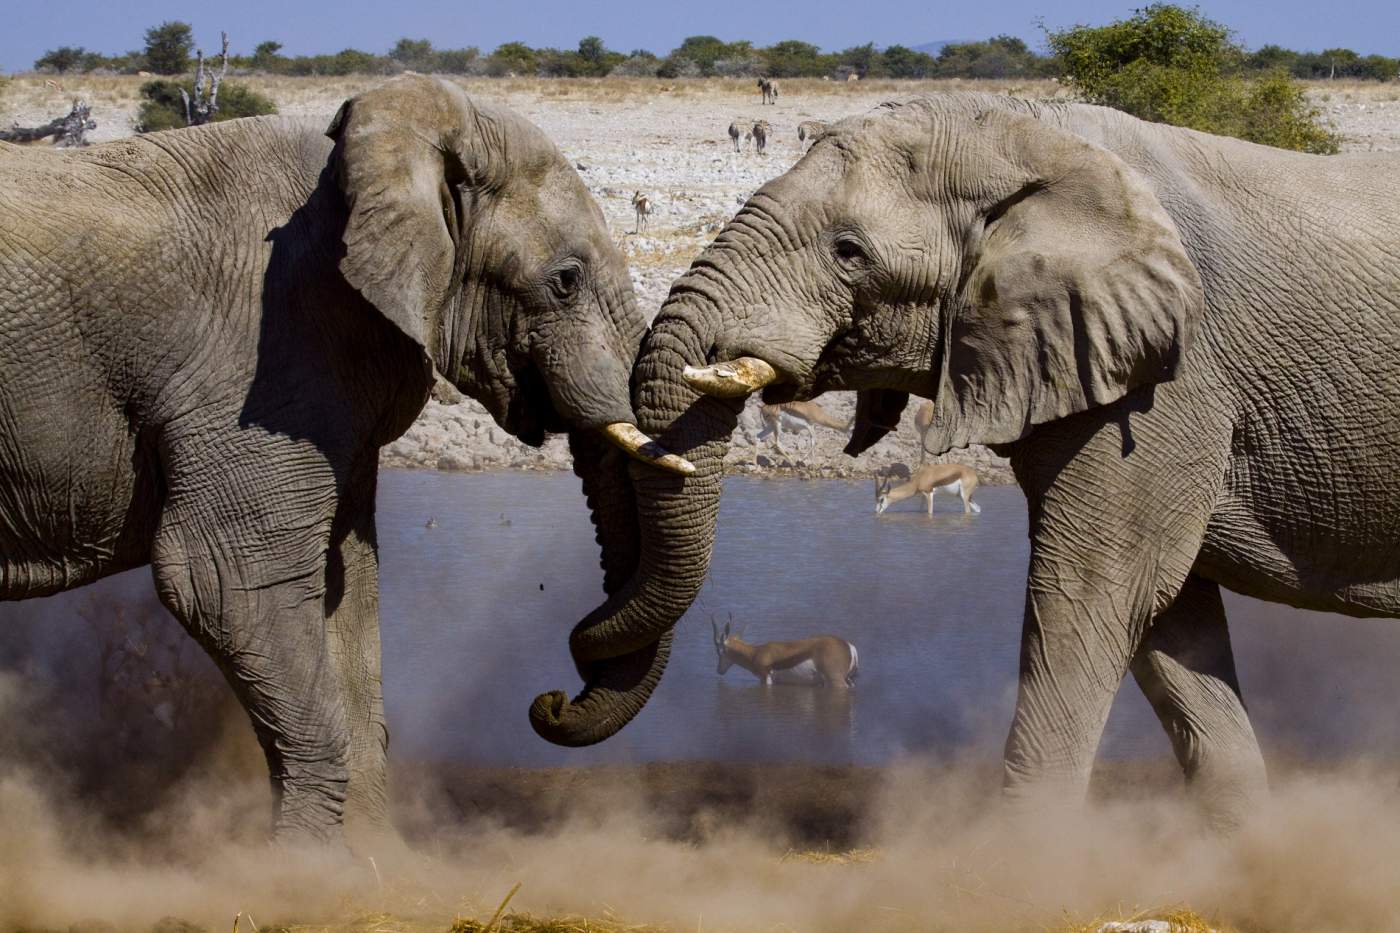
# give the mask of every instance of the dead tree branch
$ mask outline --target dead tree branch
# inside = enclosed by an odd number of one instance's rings
[[[19,143],[31,143],[53,136],[53,145],[57,147],[80,147],[88,144],[85,138],[86,131],[95,129],[97,125],[90,117],[90,108],[82,99],[74,99],[70,113],[62,117],[56,118],[46,125],[30,128],[14,127],[8,131],[0,130],[0,141]]]
[[[210,84],[208,94],[204,93],[206,76],[203,49],[196,50],[197,63],[193,102],[182,86],[180,92],[184,104],[186,124],[192,126],[204,124],[212,121],[218,110],[217,100],[219,88],[226,75],[228,64],[228,37],[226,32],[221,32],[222,47],[221,54],[221,68],[216,76],[211,71],[209,75]]]

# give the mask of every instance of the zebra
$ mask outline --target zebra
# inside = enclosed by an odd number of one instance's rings
[[[766,77],[760,77],[757,82],[757,86],[760,90],[763,104],[776,104],[779,91],[778,83]]]
[[[767,139],[772,130],[770,124],[765,120],[761,120],[754,123],[751,132],[755,143],[756,149],[759,154],[763,154],[765,150]]]
[[[804,141],[810,138],[813,142],[829,128],[829,123],[824,121],[812,120],[800,122],[797,128],[797,134],[800,142]]]
[[[649,199],[639,191],[635,191],[631,202],[634,206],[636,217],[636,232],[641,233],[646,229],[647,221],[652,211],[651,210]]]
[[[729,125],[728,134],[732,141],[735,153],[740,151],[740,138],[744,131],[740,121],[736,120]]]

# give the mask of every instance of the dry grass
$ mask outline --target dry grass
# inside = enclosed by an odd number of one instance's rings
[[[621,102],[652,99],[660,95],[711,100],[731,99],[737,104],[753,102],[757,95],[752,81],[745,79],[580,78],[576,79],[530,78],[451,78],[469,91],[491,97],[525,97],[603,102]],[[850,83],[809,79],[792,79],[781,82],[785,102],[811,96],[911,96],[955,89],[972,89],[1030,97],[1048,97],[1064,91],[1055,81],[975,81],[960,79],[917,81],[874,80]],[[10,109],[57,106],[81,95],[91,103],[135,106],[139,101],[139,88],[151,78],[132,75],[73,75],[53,77],[25,75],[11,79],[5,104]],[[274,100],[281,109],[296,109],[331,99],[343,99],[382,82],[383,76],[296,77],[253,74],[232,79]]]

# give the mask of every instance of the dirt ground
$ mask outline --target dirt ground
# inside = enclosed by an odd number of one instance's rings
[[[472,94],[513,107],[543,128],[577,167],[629,261],[640,302],[649,315],[656,313],[672,282],[758,186],[789,168],[804,151],[795,130],[802,120],[834,120],[866,110],[886,100],[964,87],[1031,97],[1063,97],[1067,92],[1053,82],[870,82],[784,81],[777,105],[765,107],[749,80],[598,79],[594,80],[476,79],[462,82]],[[447,390],[429,404],[416,424],[382,454],[385,466],[471,471],[506,468],[554,470],[568,468],[567,446],[558,438],[535,451],[499,430],[480,406]],[[757,436],[761,427],[753,401],[729,454],[730,471],[812,476],[864,476],[895,463],[916,463],[919,458],[911,404],[901,430],[855,461],[840,452],[846,438],[839,432],[818,428],[811,447],[788,444],[782,452]],[[91,137],[100,141],[129,135],[139,104],[140,77],[63,76],[58,78],[19,77],[0,96],[0,124],[38,125],[64,112],[74,96],[88,100],[98,127]],[[1400,150],[1400,85],[1329,83],[1312,86],[1311,97],[1344,136],[1346,149]],[[328,122],[341,101],[382,79],[248,77],[242,81],[274,100],[282,113]],[[726,131],[731,120],[766,119],[774,129],[766,154],[734,153]],[[984,483],[1011,482],[1005,462],[976,447],[949,457],[976,467]],[[644,192],[654,205],[647,231],[638,233],[630,200],[634,191]],[[841,420],[851,416],[853,396],[836,392],[821,401]]]

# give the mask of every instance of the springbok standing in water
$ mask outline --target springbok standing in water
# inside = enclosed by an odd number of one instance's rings
[[[737,635],[730,635],[732,617],[721,629],[712,617],[714,643],[718,656],[717,673],[724,675],[732,664],[737,664],[757,676],[766,687],[776,683],[823,686],[834,689],[846,689],[852,687],[858,673],[859,657],[855,645],[829,634],[796,641],[748,645]]]
[[[805,431],[809,442],[809,453],[815,450],[815,426],[822,426],[838,431],[850,430],[854,419],[842,421],[833,416],[816,401],[797,401],[787,403],[763,405],[759,410],[764,426],[759,435],[759,440],[771,435],[778,451],[785,451],[781,439],[781,430],[785,426],[799,435]]]
[[[933,423],[935,414],[935,406],[932,401],[926,400],[920,405],[915,414],[914,423],[919,440],[919,464],[923,465],[928,455],[925,443],[925,438]]]
[[[915,495],[921,495],[925,498],[927,513],[932,516],[932,503],[934,495],[938,490],[961,496],[964,514],[980,514],[980,506],[971,500],[979,484],[975,470],[959,464],[923,464],[915,470],[907,481],[897,486],[893,485],[896,477],[892,474],[876,478],[876,514],[883,513],[889,506]]]
[[[639,191],[635,191],[631,202],[634,207],[636,218],[636,232],[641,234],[646,228],[647,220],[652,212],[649,199]]]

